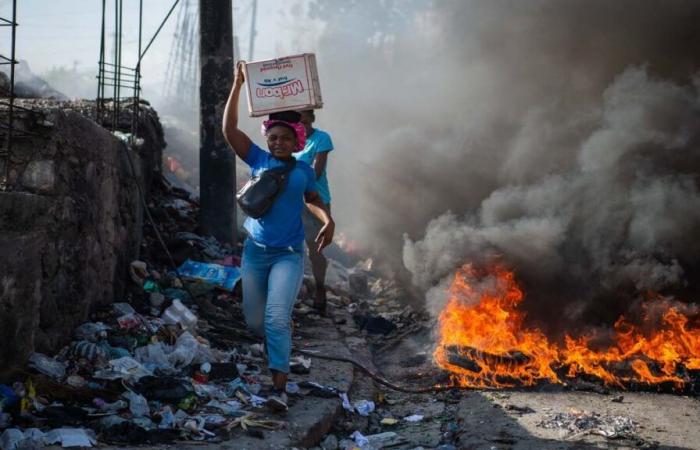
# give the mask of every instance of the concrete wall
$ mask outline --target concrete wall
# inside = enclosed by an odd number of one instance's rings
[[[134,177],[129,167],[122,143],[109,132],[76,112],[63,109],[48,109],[45,122],[20,119],[19,126],[33,132],[33,136],[16,140],[9,165],[11,192],[0,192],[0,371],[23,363],[31,351],[54,352],[67,343],[75,326],[87,320],[90,312],[96,305],[121,300],[129,262],[137,257],[141,236],[143,214]],[[141,119],[139,135],[145,139],[144,146],[131,153],[136,167],[138,181],[149,187],[155,171],[159,171],[164,140],[155,112],[151,111]],[[0,160],[0,175],[5,168]]]

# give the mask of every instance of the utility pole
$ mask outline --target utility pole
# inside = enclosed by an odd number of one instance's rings
[[[232,19],[232,0],[199,0],[200,68],[200,225],[204,233],[212,235],[221,242],[233,244],[236,242],[236,221],[235,190],[236,186],[235,157],[225,141],[221,129],[224,107],[233,81],[233,42]]]

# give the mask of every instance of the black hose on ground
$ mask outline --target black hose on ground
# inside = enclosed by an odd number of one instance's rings
[[[348,358],[335,356],[331,356],[310,351],[292,348],[292,351],[305,356],[328,360],[340,362],[349,363],[374,380],[378,383],[395,391],[412,394],[423,394],[436,393],[454,390],[483,390],[483,388],[476,388],[463,386],[447,385],[442,385],[422,387],[410,387],[400,386],[375,373],[355,360]]]

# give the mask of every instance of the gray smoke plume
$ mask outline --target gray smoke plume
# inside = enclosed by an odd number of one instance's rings
[[[417,285],[428,290],[466,262],[486,262],[496,258],[512,266],[527,292],[527,307],[534,318],[565,317],[571,321],[611,322],[646,290],[696,294],[700,270],[700,195],[698,191],[700,120],[697,74],[700,63],[700,2],[683,0],[661,1],[553,0],[387,1],[368,8],[366,3],[317,0],[311,9],[326,25],[318,53],[326,106],[318,115],[319,125],[330,130],[339,149],[331,158],[331,178],[338,223],[374,251],[403,262]]]

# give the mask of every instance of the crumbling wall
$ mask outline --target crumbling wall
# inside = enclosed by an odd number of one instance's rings
[[[48,108],[44,103],[45,117],[39,119],[27,117],[20,119],[17,126],[35,134],[15,140],[9,166],[9,184],[13,190],[0,193],[0,367],[7,368],[22,363],[31,351],[54,352],[67,342],[73,328],[87,319],[95,305],[117,301],[123,293],[128,263],[138,255],[141,237],[143,210],[138,196],[137,181],[147,188],[159,170],[164,142],[161,128],[154,111],[148,110],[140,119],[139,134],[145,141],[137,150],[129,150],[136,169],[136,178],[132,175],[123,143],[106,130],[77,112],[60,107]],[[0,174],[4,173],[3,161],[0,161]]]

